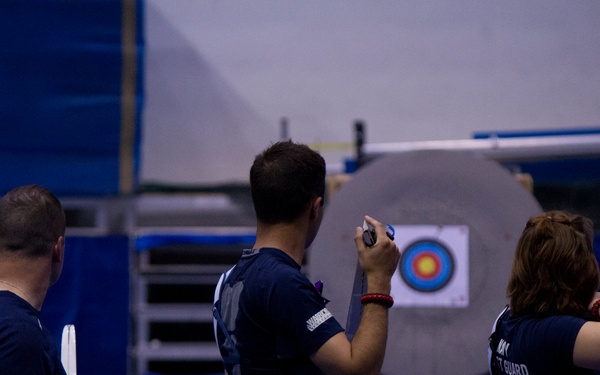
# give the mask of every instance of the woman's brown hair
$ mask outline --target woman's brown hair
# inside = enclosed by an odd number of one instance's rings
[[[592,248],[593,236],[593,225],[590,220],[580,215],[574,215],[561,211],[550,211],[529,219],[517,245],[513,266],[507,289],[512,313],[516,315],[532,314],[538,316],[544,316],[565,314],[585,317],[589,305],[599,284],[600,274],[597,261]]]

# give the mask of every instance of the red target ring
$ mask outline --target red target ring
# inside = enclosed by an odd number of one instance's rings
[[[412,270],[414,274],[423,279],[434,279],[439,275],[441,271],[442,263],[441,259],[433,252],[429,251],[423,251],[415,256],[412,266]]]

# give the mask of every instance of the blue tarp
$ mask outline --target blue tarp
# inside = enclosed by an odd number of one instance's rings
[[[67,237],[66,242],[64,268],[60,279],[49,290],[41,310],[41,320],[51,332],[59,349],[60,347],[63,327],[67,324],[74,324],[76,331],[77,369],[79,374],[92,375],[125,375],[127,371],[127,358],[129,306],[129,281],[128,250],[129,240],[128,236],[88,237]]]
[[[0,113],[0,194],[16,186],[33,183],[43,184],[58,195],[113,195],[119,193],[119,160],[121,125],[122,60],[122,1],[114,0],[64,1],[33,0],[24,2],[8,0],[0,2]],[[142,92],[141,81],[141,56],[138,56],[137,91],[138,113],[141,109]],[[141,52],[142,38],[141,10],[137,9],[137,51]],[[139,135],[135,141],[135,164],[137,166]],[[138,115],[135,128],[140,129]]]

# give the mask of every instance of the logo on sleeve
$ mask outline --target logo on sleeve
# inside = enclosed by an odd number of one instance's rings
[[[307,326],[308,330],[312,332],[328,319],[332,317],[332,314],[325,308],[324,308],[318,312],[309,319],[307,321]]]

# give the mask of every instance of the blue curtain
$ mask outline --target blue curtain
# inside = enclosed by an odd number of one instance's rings
[[[127,365],[129,286],[128,248],[129,240],[127,236],[110,236],[108,237],[67,237],[63,272],[58,282],[50,288],[42,307],[41,320],[51,332],[59,349],[64,325],[74,323],[76,331],[78,373],[88,375],[126,375]]]
[[[58,195],[102,195],[119,193],[119,159],[121,124],[122,61],[122,1],[111,0],[61,1],[54,0],[0,1],[0,144],[0,194],[16,186],[33,183],[45,185]],[[142,43],[141,2],[138,2],[137,43],[140,53]],[[141,105],[142,87],[138,82],[136,98]],[[138,60],[137,77],[141,76],[141,56]]]

